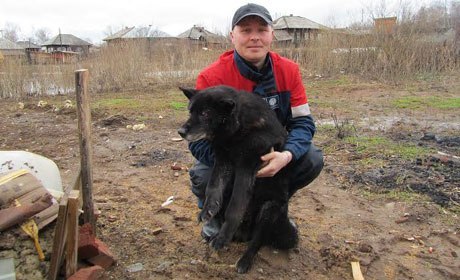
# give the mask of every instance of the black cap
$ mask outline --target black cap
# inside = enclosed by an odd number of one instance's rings
[[[240,7],[235,13],[233,17],[232,24],[232,29],[245,17],[253,15],[258,16],[264,20],[268,25],[272,25],[272,18],[270,14],[266,8],[256,4],[250,3],[248,4]]]

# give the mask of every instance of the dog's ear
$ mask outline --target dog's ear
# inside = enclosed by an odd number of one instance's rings
[[[189,88],[185,88],[179,87],[183,92],[186,97],[190,100],[197,92],[197,90]]]
[[[220,106],[223,111],[229,113],[233,110],[236,104],[235,100],[234,100],[230,98],[228,98],[220,100]]]

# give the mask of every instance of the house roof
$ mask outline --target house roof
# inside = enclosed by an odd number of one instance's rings
[[[276,30],[283,29],[329,29],[329,28],[325,26],[315,22],[303,17],[290,15],[291,16],[283,16],[275,20],[273,24],[273,28]]]
[[[42,46],[33,43],[29,41],[19,41],[15,43],[17,44],[23,48],[31,48],[40,49],[41,47]]]
[[[0,38],[0,49],[5,50],[23,50],[23,48],[17,44],[9,40],[4,38]]]
[[[137,27],[137,28],[133,26],[134,27],[127,27],[119,31],[114,34],[107,37],[102,40],[104,41],[108,41],[116,39],[139,38],[157,38],[170,37],[172,36],[167,33],[157,29],[150,26],[146,27]]]
[[[275,41],[293,41],[294,39],[288,32],[287,30],[274,30],[274,35]]]
[[[200,40],[200,38],[202,38],[211,43],[223,43],[227,42],[227,38],[223,36],[215,34],[207,30],[203,27],[194,25],[193,27],[178,35],[177,37],[180,38],[186,38],[194,40]]]
[[[75,46],[91,46],[92,44],[85,41],[71,34],[59,34],[42,44],[42,46],[58,45]]]

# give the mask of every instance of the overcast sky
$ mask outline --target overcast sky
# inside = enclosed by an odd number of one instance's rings
[[[150,25],[173,36],[177,35],[195,25],[200,25],[213,32],[220,32],[226,34],[230,29],[230,23],[235,9],[251,1],[231,0],[224,1],[214,0],[191,0],[185,1],[171,0],[159,1],[147,0],[113,1],[89,0],[69,1],[61,0],[0,0],[0,30],[10,23],[16,25],[20,28],[19,40],[27,40],[38,29],[45,28],[49,30],[51,38],[59,33],[71,34],[94,43],[100,43],[102,39],[109,35],[109,30],[115,32],[126,26],[146,26]],[[270,12],[273,18],[291,14],[304,17],[324,25],[332,27],[343,27],[353,22],[369,19],[369,10],[376,10],[381,3],[385,3],[386,16],[395,16],[398,9],[398,3],[402,1],[410,4],[414,9],[423,5],[427,5],[435,0],[314,0],[278,0],[274,1],[261,0],[252,2],[265,6]]]

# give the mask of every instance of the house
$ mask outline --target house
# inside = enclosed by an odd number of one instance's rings
[[[39,61],[36,61],[37,53],[40,52],[41,48],[41,46],[33,43],[29,40],[30,41],[19,41],[15,43],[25,49],[26,56],[27,60],[30,64],[35,64]]]
[[[274,38],[273,42],[275,46],[280,47],[286,47],[290,45],[294,40],[294,37],[289,34],[287,30],[274,30]]]
[[[397,17],[385,17],[383,18],[375,18],[374,21],[375,30],[380,34],[384,34],[386,35],[393,34],[395,30],[397,21]]]
[[[273,23],[273,27],[275,31],[275,38],[278,31],[279,37],[284,39],[284,41],[287,41],[287,36],[285,33],[286,31],[291,37],[292,42],[297,46],[301,43],[311,40],[316,39],[322,31],[330,29],[325,26],[315,22],[303,17],[296,16],[292,15],[287,16],[283,16],[277,19]],[[284,31],[284,34],[280,32]]]
[[[89,52],[89,48],[93,45],[71,34],[59,34],[47,41],[42,44],[46,49],[46,51],[51,53],[56,52],[61,52],[76,53],[82,55],[87,55]]]
[[[173,37],[167,33],[155,28],[149,25],[150,26],[144,27],[126,27],[119,31],[103,39],[109,45],[111,45],[123,42],[127,42],[140,41],[156,39],[169,38]]]
[[[177,36],[178,38],[187,39],[193,44],[208,48],[219,46],[219,47],[229,45],[229,40],[224,36],[215,34],[211,32],[200,26],[194,25],[193,27],[185,31]]]
[[[0,52],[5,60],[11,58],[24,58],[25,56],[25,49],[20,46],[17,44],[9,40],[4,38],[0,38]]]
[[[15,43],[27,51],[34,52],[40,51],[41,50],[41,46],[31,42],[32,41],[19,41]]]

